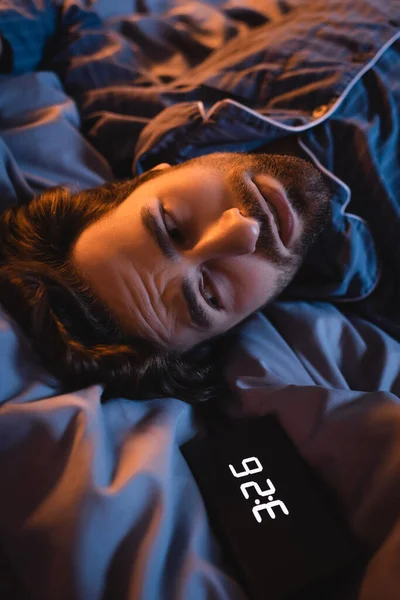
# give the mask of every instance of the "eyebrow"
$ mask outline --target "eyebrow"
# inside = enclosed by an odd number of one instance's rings
[[[141,209],[141,217],[142,223],[165,257],[173,261],[177,259],[178,253],[165,234],[156,218],[149,208],[146,206]],[[181,289],[182,294],[186,302],[191,319],[194,324],[203,329],[210,329],[213,323],[211,318],[200,304],[192,283],[190,279],[185,278],[182,282]]]

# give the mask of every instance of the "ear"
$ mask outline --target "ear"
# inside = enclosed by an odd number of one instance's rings
[[[156,170],[164,170],[169,168],[172,166],[168,163],[161,163],[150,169],[151,171]]]

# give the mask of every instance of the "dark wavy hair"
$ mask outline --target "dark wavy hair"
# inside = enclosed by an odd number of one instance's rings
[[[28,204],[6,210],[0,217],[0,303],[32,341],[33,349],[45,369],[59,380],[65,392],[97,383],[104,385],[103,399],[121,396],[140,399],[171,396],[193,403],[213,398],[221,394],[224,384],[219,375],[220,370],[218,346],[208,343],[182,355],[166,351],[145,339],[128,337],[73,266],[70,256],[73,243],[81,231],[123,202],[138,186],[159,175],[161,171],[149,171],[134,179],[109,183],[73,194],[67,187],[52,188],[35,198]]]

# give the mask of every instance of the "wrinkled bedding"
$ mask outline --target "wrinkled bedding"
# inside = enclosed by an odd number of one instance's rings
[[[102,405],[100,385],[62,395],[38,365],[28,341],[6,314],[0,312],[0,597],[45,600],[99,600],[105,598],[124,600],[241,600],[246,598],[211,529],[200,493],[178,448],[202,428],[201,417],[194,408],[174,398],[142,402],[116,398]],[[400,343],[372,323],[346,314],[330,303],[278,302],[265,313],[253,316],[243,327],[225,373],[239,397],[233,402],[223,398],[222,409],[236,418],[275,411],[300,452],[332,488],[353,532],[367,548],[371,558],[365,572],[338,589],[325,591],[331,600],[399,600],[400,582],[397,559],[400,543]],[[108,163],[81,134],[79,112],[54,74],[42,73],[0,78],[0,190],[4,204],[24,200],[47,187],[64,182],[76,188],[90,187],[114,177]],[[106,18],[115,18],[136,8],[127,0],[112,3],[100,0],[99,9]],[[147,3],[150,10],[163,12],[167,1]],[[246,6],[260,9],[261,3],[247,1]]]
[[[29,598],[89,599],[106,598],[240,599],[246,597],[224,561],[220,548],[208,524],[207,516],[199,491],[178,447],[199,429],[199,420],[193,408],[178,400],[162,399],[144,403],[117,398],[104,405],[100,402],[101,388],[94,387],[66,395],[57,395],[52,388],[41,383],[40,371],[32,365],[31,353],[22,336],[3,315],[0,332],[1,366],[0,455],[1,499],[0,531],[1,547]],[[397,561],[399,539],[400,469],[400,345],[374,326],[359,319],[346,319],[334,306],[284,302],[271,309],[269,319],[258,314],[244,327],[227,374],[240,393],[240,401],[228,410],[237,416],[260,415],[275,410],[303,456],[313,465],[334,490],[352,529],[371,552],[371,561],[361,581],[352,582],[350,589],[338,590],[334,598],[398,599],[399,580]]]

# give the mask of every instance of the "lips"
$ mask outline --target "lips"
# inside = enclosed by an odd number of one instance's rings
[[[295,215],[283,190],[279,189],[278,185],[271,181],[271,177],[264,175],[256,175],[252,180],[267,206],[274,219],[276,226],[277,232],[281,241],[286,248],[289,248],[293,240],[295,227]]]

